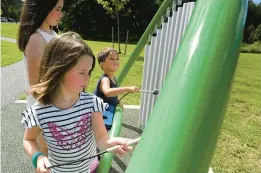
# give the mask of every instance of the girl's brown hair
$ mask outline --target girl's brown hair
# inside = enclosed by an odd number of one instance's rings
[[[38,78],[39,84],[32,86],[31,90],[27,93],[33,94],[39,103],[44,104],[50,104],[53,95],[66,73],[76,65],[80,57],[85,55],[90,56],[93,60],[92,68],[90,72],[91,73],[95,66],[95,57],[91,49],[77,33],[72,32],[68,32],[56,37],[55,37],[50,41],[45,50],[43,57],[40,62],[40,67],[39,74]]]

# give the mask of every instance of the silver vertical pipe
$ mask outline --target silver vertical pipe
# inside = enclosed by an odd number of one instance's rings
[[[154,51],[156,47],[155,44],[156,44],[155,39],[155,38],[153,35],[151,38],[150,51],[149,56],[147,64],[146,62],[148,69],[147,67],[147,72],[146,76],[144,76],[146,80],[145,84],[145,88],[142,89],[146,90],[150,90],[149,85],[150,87],[150,79],[151,73],[151,69],[150,67],[152,66],[154,55]],[[145,96],[145,100],[144,105],[141,106],[144,106],[144,110],[143,115],[145,117],[144,122],[144,126],[146,126],[147,119],[149,108],[149,102],[148,102],[150,94],[149,93],[145,93],[144,96]]]
[[[170,34],[167,44],[167,52],[166,57],[163,58],[166,58],[165,64],[165,68],[166,66],[170,61],[171,63],[172,56],[171,58],[171,53],[173,46],[173,40],[175,36],[175,31],[174,33],[175,28],[174,30],[176,24],[177,12],[175,11],[176,9],[176,5],[175,0],[172,7],[172,16],[168,21],[168,25],[170,28],[169,32]],[[162,86],[162,83],[161,84]]]
[[[185,21],[187,10],[187,3],[184,3],[182,9],[183,7],[181,18],[180,28],[178,34],[177,42],[176,44],[175,55],[177,51],[180,44],[181,40],[182,39],[185,28]],[[166,72],[165,74],[167,74],[167,72],[168,72],[173,61],[173,57],[172,60],[168,62],[167,66],[166,67]]]
[[[146,45],[145,48],[144,62],[143,71],[142,87],[143,89],[147,89],[146,87],[148,80],[147,75],[148,77],[149,65],[148,67],[150,59],[151,45]],[[142,92],[141,95],[140,112],[140,128],[143,130],[145,126],[146,121],[147,117],[146,119],[146,114],[145,109],[147,96],[148,94],[144,92]]]
[[[155,71],[156,63],[156,59],[158,55],[158,50],[159,42],[157,42],[157,37],[159,33],[157,30],[157,36],[155,37],[153,37],[152,42],[153,42],[152,45],[153,46],[151,52],[152,52],[151,61],[152,61],[150,67],[149,65],[150,71],[150,73],[148,75],[149,79],[149,83],[148,90],[152,90],[154,89],[153,87]],[[147,108],[147,117],[148,117],[150,113],[153,106],[152,100],[153,100],[154,95],[150,94],[148,94],[148,98],[147,103],[148,103]]]
[[[183,8],[179,7],[178,8],[177,15],[177,19],[176,19],[174,35],[173,42],[174,43],[172,48],[171,51],[171,55],[174,55],[176,51],[176,49],[178,46],[178,38],[180,34],[180,30],[182,29],[182,19],[184,15],[184,11]],[[167,60],[164,66],[165,66],[164,71],[164,80],[166,76],[167,75],[169,63],[172,61],[169,59],[167,59]]]
[[[190,8],[190,4],[188,3],[185,4],[187,5],[184,4],[185,11],[186,11],[185,15],[184,26],[185,26],[183,30],[183,34],[182,35],[184,34],[186,26],[187,26],[189,15]]]
[[[164,56],[164,52],[167,51],[167,44],[165,40],[166,40],[167,34],[167,23],[162,23],[162,29],[159,48],[159,56],[158,54],[159,58],[159,62],[157,68],[156,81],[157,79],[156,89],[161,89],[161,83],[163,80],[164,75],[163,74],[165,66],[164,68],[164,66],[166,58]]]

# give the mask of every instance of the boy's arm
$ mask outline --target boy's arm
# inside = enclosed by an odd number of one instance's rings
[[[106,97],[114,97],[127,92],[138,92],[139,90],[139,88],[135,86],[128,87],[124,87],[110,88],[110,82],[109,78],[106,77],[102,79],[100,85],[102,91]]]

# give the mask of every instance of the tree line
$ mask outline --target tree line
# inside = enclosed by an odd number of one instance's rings
[[[129,37],[130,41],[138,41],[153,17],[159,8],[163,0],[64,0],[63,18],[59,27],[62,31],[69,31],[69,30],[77,32],[82,35],[86,39],[108,41],[112,39],[112,26],[114,29],[115,41],[117,41],[117,35],[119,29],[119,39],[124,42],[127,30],[129,30]],[[244,42],[250,44],[257,41],[261,41],[261,3],[256,4],[251,0],[249,0],[248,12],[244,34]],[[1,0],[1,16],[13,18],[14,20],[19,21],[23,1],[19,0]]]

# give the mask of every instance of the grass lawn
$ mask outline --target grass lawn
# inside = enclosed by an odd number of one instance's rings
[[[22,55],[20,51],[18,50],[17,45],[17,44],[2,40],[1,43],[1,67],[4,66],[12,64],[21,60],[22,60]]]
[[[213,171],[216,173],[261,173],[261,102],[261,54],[241,54],[240,57],[237,69],[233,87],[225,118],[219,139],[214,158],[212,162]]]
[[[12,38],[17,39],[18,31],[18,27],[19,25],[15,23],[1,23],[1,36]]]

